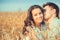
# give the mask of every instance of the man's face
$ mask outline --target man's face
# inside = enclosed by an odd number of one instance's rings
[[[50,6],[46,5],[48,6],[46,6],[42,9],[44,9],[44,18],[45,20],[50,19],[52,15],[52,11]]]

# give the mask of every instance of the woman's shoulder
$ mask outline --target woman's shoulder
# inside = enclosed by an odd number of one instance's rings
[[[31,26],[27,26],[26,29],[31,29]]]
[[[27,31],[31,31],[32,29],[32,27],[31,26],[27,26],[26,29]]]

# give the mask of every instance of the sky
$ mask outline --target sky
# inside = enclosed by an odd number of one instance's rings
[[[0,0],[0,12],[15,12],[20,10],[24,11],[28,10],[29,7],[33,5],[38,5],[42,6],[44,4],[48,2],[52,2],[58,5],[60,9],[60,0]]]

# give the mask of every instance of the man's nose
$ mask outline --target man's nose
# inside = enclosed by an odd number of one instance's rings
[[[47,12],[42,13],[45,15],[46,13]]]

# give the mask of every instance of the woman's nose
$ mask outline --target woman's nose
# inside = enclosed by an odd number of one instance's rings
[[[36,16],[39,18],[43,16],[41,15]]]
[[[41,13],[40,17],[44,16],[42,15]]]

